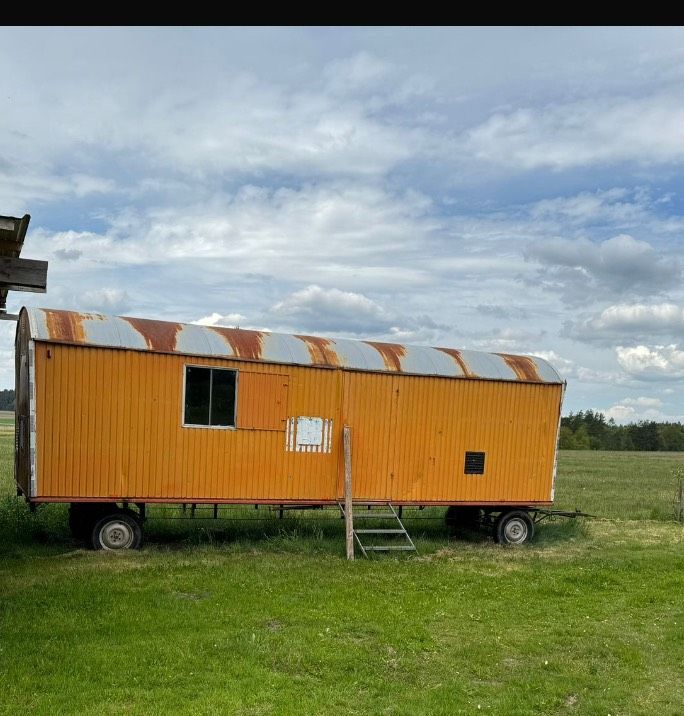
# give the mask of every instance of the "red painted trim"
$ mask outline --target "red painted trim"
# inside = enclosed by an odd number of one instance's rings
[[[334,500],[291,500],[235,499],[151,498],[111,496],[90,498],[76,497],[43,497],[31,498],[29,502],[40,503],[80,503],[105,502],[118,503],[122,502],[152,504],[198,504],[251,505],[258,504],[279,506],[280,505],[296,505],[309,506],[314,505],[327,506],[335,506],[344,499]],[[457,501],[406,501],[398,500],[391,503],[396,506],[469,506],[496,507],[500,506],[529,507],[551,506],[554,502],[544,501],[535,502],[491,501],[487,502]],[[388,500],[357,500],[362,504],[387,504]]]

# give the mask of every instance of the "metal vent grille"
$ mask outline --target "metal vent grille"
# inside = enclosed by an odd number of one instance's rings
[[[484,474],[485,458],[485,452],[475,452],[467,451],[465,453],[464,474]]]

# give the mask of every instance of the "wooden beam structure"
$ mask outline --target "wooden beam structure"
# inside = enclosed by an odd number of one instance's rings
[[[38,292],[42,293],[46,292],[48,262],[46,261],[0,256],[0,288],[7,290]]]
[[[25,239],[30,220],[30,215],[26,214],[22,217],[0,216],[0,319],[11,320],[16,320],[17,316],[6,313],[6,303],[8,291],[13,290],[35,292],[45,292],[47,287],[47,278],[48,262],[28,259],[19,258]]]

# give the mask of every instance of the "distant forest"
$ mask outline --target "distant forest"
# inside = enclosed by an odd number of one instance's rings
[[[0,390],[0,410],[7,411],[15,411],[15,391],[12,389],[6,389],[4,390]]]
[[[643,451],[684,451],[684,425],[677,423],[660,423],[653,421],[642,421],[625,425],[617,425],[612,418],[607,422],[603,413],[586,410],[561,418],[560,441],[560,449],[628,450]]]

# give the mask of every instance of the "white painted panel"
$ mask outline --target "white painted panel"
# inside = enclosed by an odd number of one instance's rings
[[[317,417],[307,417],[301,416],[297,418],[297,428],[296,433],[298,445],[318,446],[322,445],[323,439],[323,418]]]

